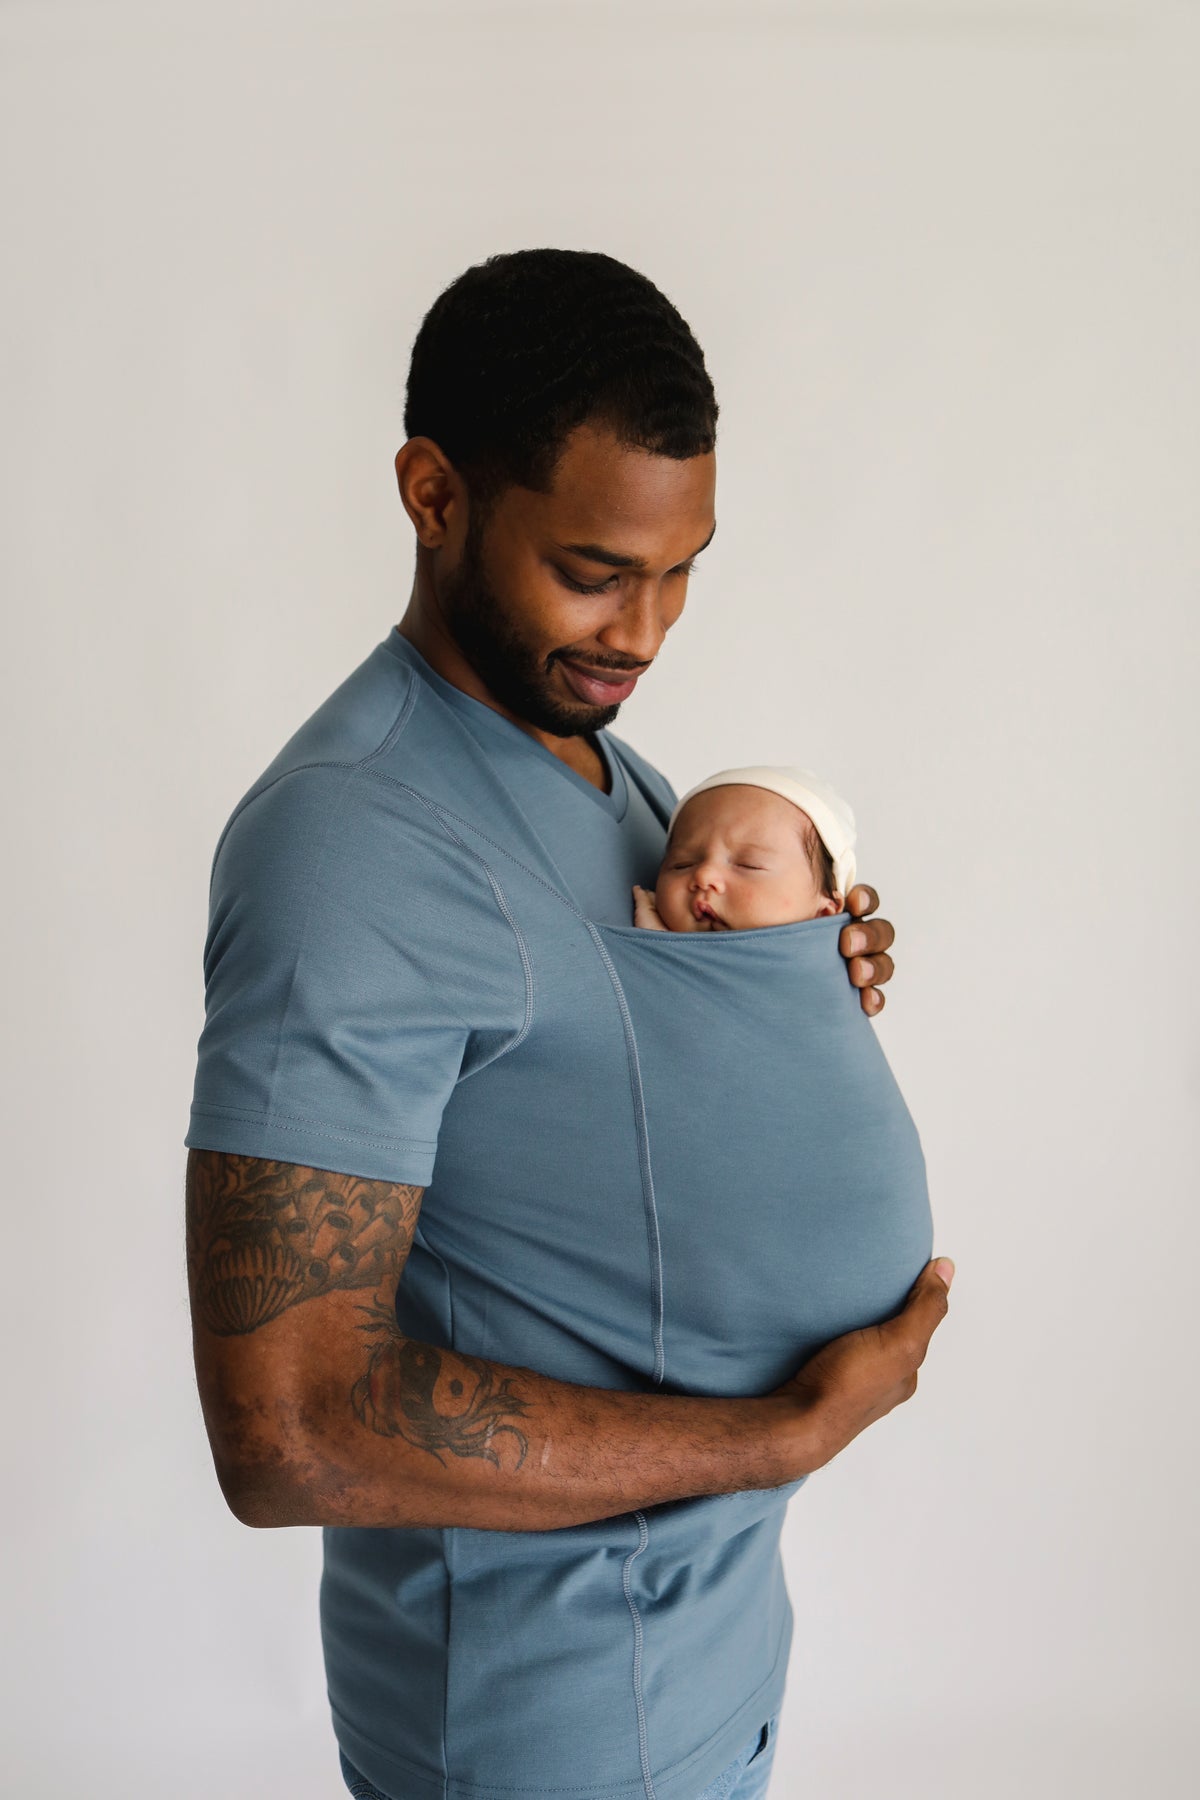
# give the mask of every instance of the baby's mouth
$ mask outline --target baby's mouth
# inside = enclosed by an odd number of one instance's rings
[[[706,920],[712,929],[724,928],[724,923],[715,912],[709,903],[701,899],[697,899],[693,905],[694,916],[699,920]]]

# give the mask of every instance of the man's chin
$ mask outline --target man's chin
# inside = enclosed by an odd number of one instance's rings
[[[605,728],[615,720],[619,713],[621,703],[605,706],[592,706],[583,702],[571,707],[564,706],[556,699],[552,701],[547,698],[542,711],[542,717],[533,721],[542,729],[563,737],[579,736]]]

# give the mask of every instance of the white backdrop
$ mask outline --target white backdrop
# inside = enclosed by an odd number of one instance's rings
[[[771,1800],[1192,1796],[1197,1791],[1194,1276],[1196,1261],[1196,623],[1200,457],[1197,7],[1127,4],[496,4],[7,4],[0,6],[5,544],[9,835],[5,1371],[6,1791],[28,1800],[171,1793],[178,1800],[337,1800],[317,1624],[318,1532],[246,1530],[226,1511],[212,1473],[191,1371],[182,1234],[183,1142],[199,1028],[208,864],[228,811],[287,736],[400,618],[412,578],[412,534],[393,487],[408,353],[421,315],[449,279],[493,251],[543,244],[606,250],[648,273],[678,305],[704,345],[721,404],[717,531],[668,646],[615,727],[683,787],[721,765],[796,760],[822,769],[858,809],[862,869],[897,927],[897,970],[878,1029],[923,1133],[941,1252],[959,1271],[915,1399],[858,1439],[791,1504],[785,1550],[797,1630]]]

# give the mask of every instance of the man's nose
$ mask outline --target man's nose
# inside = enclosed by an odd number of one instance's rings
[[[662,585],[652,577],[628,583],[618,615],[598,636],[607,649],[624,657],[631,663],[649,664],[658,653],[673,617],[665,612]]]

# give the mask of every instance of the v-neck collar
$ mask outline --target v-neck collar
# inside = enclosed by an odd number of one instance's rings
[[[463,692],[436,671],[394,624],[382,647],[412,668],[449,705],[465,717],[470,725],[489,731],[519,753],[523,750],[550,765],[619,824],[624,819],[628,806],[629,794],[623,764],[605,728],[594,731],[591,736],[608,770],[611,792],[604,793],[529,733],[485,703]]]

